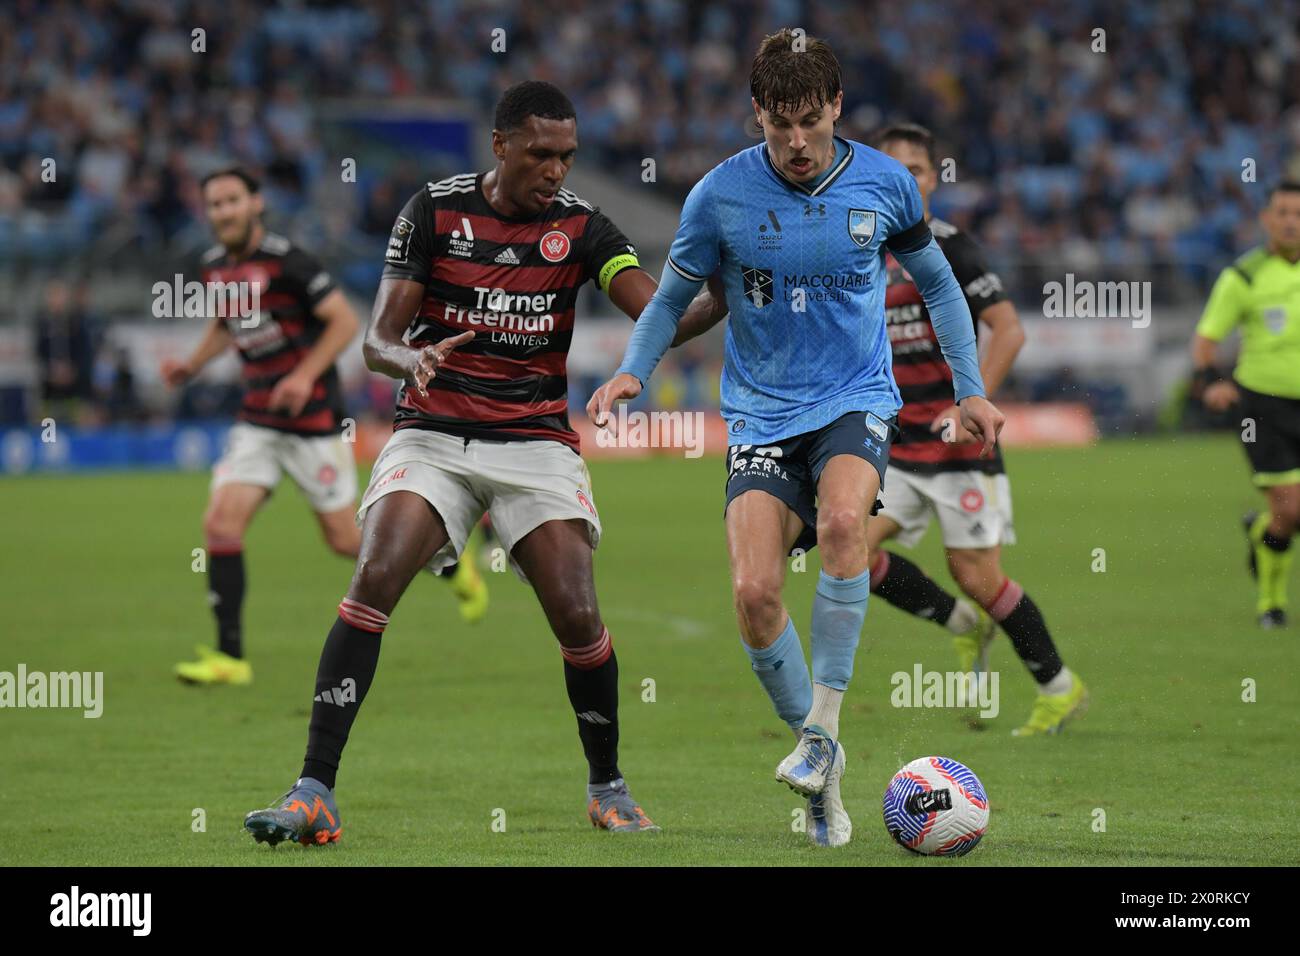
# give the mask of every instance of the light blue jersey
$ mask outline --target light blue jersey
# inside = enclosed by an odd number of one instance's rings
[[[891,371],[891,351],[884,315],[886,242],[910,269],[907,253],[935,252],[946,274],[929,287],[945,307],[931,310],[945,355],[952,351],[957,398],[983,393],[975,357],[973,327],[965,301],[925,224],[921,198],[912,175],[897,161],[865,145],[837,138],[838,159],[821,181],[807,187],[784,178],[771,163],[765,143],[744,150],[715,167],[693,189],[685,202],[662,287],[640,318],[621,369],[645,382],[670,341],[677,319],[701,283],[721,268],[730,313],[721,386],[721,411],[733,443],[771,443],[818,429],[851,411],[870,411],[888,420],[902,405]],[[955,310],[965,312],[940,331],[938,318]],[[930,270],[933,257],[916,255]]]

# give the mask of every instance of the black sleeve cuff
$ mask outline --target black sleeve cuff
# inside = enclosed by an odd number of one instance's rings
[[[906,254],[920,249],[927,245],[931,238],[931,232],[926,221],[922,219],[906,229],[887,238],[885,244],[888,249],[895,254]]]

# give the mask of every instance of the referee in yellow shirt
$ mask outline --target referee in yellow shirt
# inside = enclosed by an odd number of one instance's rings
[[[1193,340],[1194,391],[1213,412],[1239,406],[1243,422],[1254,421],[1252,442],[1249,423],[1243,426],[1243,443],[1254,474],[1254,484],[1267,495],[1268,512],[1248,514],[1244,520],[1250,541],[1250,566],[1258,585],[1257,619],[1261,627],[1274,628],[1286,626],[1286,585],[1291,562],[1291,542],[1300,520],[1300,181],[1283,181],[1273,188],[1260,217],[1268,241],[1225,268],[1216,281]],[[1231,379],[1224,378],[1214,367],[1216,347],[1235,328],[1241,332],[1241,350]]]

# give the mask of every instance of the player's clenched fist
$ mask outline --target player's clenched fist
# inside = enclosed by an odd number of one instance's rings
[[[1205,406],[1213,412],[1223,412],[1240,401],[1240,394],[1233,382],[1226,380],[1220,380],[1206,387],[1203,393],[1202,400]]]
[[[430,345],[411,350],[412,358],[408,372],[408,377],[422,396],[427,395],[427,383],[435,377],[437,368],[444,363],[451,352],[459,346],[471,340],[476,334],[472,331],[468,331],[443,340],[435,345]]]
[[[985,458],[991,455],[996,441],[1005,422],[1005,416],[988,400],[979,396],[969,396],[960,403],[961,415],[961,425],[984,443],[979,457]]]
[[[595,391],[587,406],[587,412],[594,425],[606,428],[613,434],[617,434],[613,418],[610,414],[614,402],[625,399],[633,399],[642,392],[642,383],[634,376],[624,372],[615,376]]]

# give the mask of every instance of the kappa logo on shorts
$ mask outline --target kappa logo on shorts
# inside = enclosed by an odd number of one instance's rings
[[[586,494],[581,490],[579,490],[575,493],[579,502],[593,517],[597,516],[594,506]]]
[[[984,506],[984,497],[979,490],[972,488],[967,488],[961,495],[959,501],[962,508],[968,512],[977,512]]]
[[[886,423],[873,413],[868,412],[865,419],[865,425],[870,435],[878,441],[881,442],[885,441],[889,433],[889,428]]]

